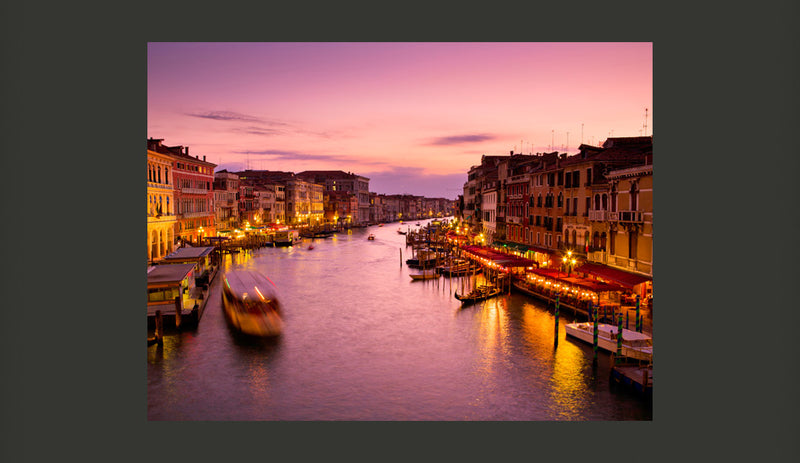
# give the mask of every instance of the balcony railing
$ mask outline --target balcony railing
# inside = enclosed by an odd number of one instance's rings
[[[205,195],[211,192],[210,191],[210,190],[194,188],[187,188],[183,187],[185,188],[181,188],[181,192],[185,194],[198,194]]]
[[[620,211],[616,212],[609,212],[609,221],[625,222],[634,223],[638,222],[639,223],[643,222],[643,215],[644,215],[642,211]]]
[[[608,220],[608,211],[598,210],[592,210],[594,211],[589,211],[588,215],[590,221],[604,221]]]

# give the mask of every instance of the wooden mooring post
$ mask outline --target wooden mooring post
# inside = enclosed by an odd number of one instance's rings
[[[555,329],[554,342],[554,346],[558,345],[559,323],[559,297],[557,294],[555,304]]]
[[[154,344],[163,345],[163,316],[161,310],[156,310],[155,317],[155,332],[153,338],[148,338],[148,346]]]
[[[182,307],[181,300],[180,296],[176,296],[175,299],[175,312],[176,310],[175,319],[175,325],[176,329],[180,329],[181,325],[181,313]]]

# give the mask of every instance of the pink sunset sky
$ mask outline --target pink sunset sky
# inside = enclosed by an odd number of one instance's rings
[[[575,153],[581,143],[599,145],[608,137],[653,135],[653,43],[149,43],[147,70],[147,135],[170,145],[190,146],[190,152],[218,165],[215,170],[239,171],[246,168],[298,172],[306,170],[344,170],[370,178],[370,191],[389,194],[402,193],[454,199],[461,193],[470,167],[480,163],[481,155],[507,155],[511,151],[529,153],[552,151]]]

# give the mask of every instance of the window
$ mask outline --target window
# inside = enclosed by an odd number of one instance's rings
[[[578,188],[580,185],[580,171],[574,171],[573,174],[573,180],[572,178],[573,183],[573,187]]]
[[[570,213],[570,203],[569,198],[566,202],[565,211],[565,215],[569,215]],[[561,196],[562,195],[559,195],[559,200]]]
[[[565,181],[564,187],[565,185],[565,188],[571,188],[572,180],[572,173],[567,171]]]
[[[587,170],[587,186],[592,184],[592,170],[593,169],[589,168]]]
[[[558,177],[557,184],[559,185],[563,185],[564,181],[564,173],[563,171],[559,171],[558,173]]]
[[[578,210],[578,199],[577,197],[573,199],[573,216],[577,216]]]
[[[584,215],[587,215],[588,217],[588,212],[590,209],[591,203],[591,199],[590,197],[586,197],[585,200],[585,210]]]
[[[561,192],[559,192],[558,198],[558,202],[557,207],[563,207],[563,196]],[[568,200],[567,202],[569,202]]]

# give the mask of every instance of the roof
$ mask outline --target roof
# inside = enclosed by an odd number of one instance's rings
[[[594,264],[586,262],[574,269],[579,272],[591,274],[604,279],[609,280],[629,288],[632,288],[641,283],[652,279],[651,277],[633,273],[598,264]]]
[[[212,167],[216,167],[216,164],[206,161],[205,162],[205,155],[203,160],[197,156],[193,157],[189,155],[189,147],[179,146],[167,146],[163,144],[163,139],[159,139],[149,138],[147,141],[147,149],[151,151],[172,156],[177,158],[181,158],[186,160],[190,160],[197,163],[201,163]]]
[[[154,285],[177,284],[187,277],[194,268],[195,264],[167,264],[165,265],[156,265],[147,275],[148,286]]]
[[[531,260],[513,255],[495,251],[488,247],[472,245],[462,247],[465,251],[478,256],[492,261],[497,264],[507,267],[530,267],[535,265],[535,262]]]
[[[177,249],[173,252],[165,257],[164,260],[177,260],[198,259],[207,256],[214,248],[213,246],[209,247],[194,247],[188,246]]]

